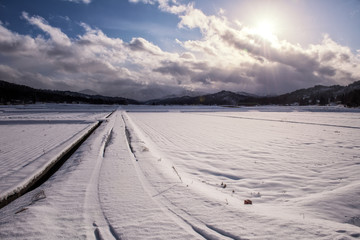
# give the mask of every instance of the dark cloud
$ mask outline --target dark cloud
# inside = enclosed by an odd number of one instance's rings
[[[147,50],[145,45],[143,41],[142,40],[137,38],[138,39],[132,39],[132,40],[129,44],[130,49],[134,51],[145,51]]]
[[[336,70],[332,67],[326,66],[328,67],[320,67],[318,70],[318,72],[322,75],[328,76],[332,77],[330,76],[335,76],[336,72]]]
[[[246,35],[240,39],[239,35],[235,32],[227,31],[223,36],[222,34],[222,39],[227,43],[239,50],[244,52],[244,49],[255,59],[264,64],[265,60],[266,59],[271,62],[279,63],[290,66],[296,69],[301,72],[313,72],[319,67],[319,63],[315,57],[307,54],[296,48],[291,46],[281,46],[280,48],[276,48],[272,46],[270,41],[266,40],[259,40],[259,37],[255,37],[252,35]]]
[[[0,52],[3,54],[19,54],[30,51],[31,50],[35,43],[34,44],[34,39],[30,38],[30,37],[17,34],[12,32],[3,26],[0,21]]]
[[[251,54],[253,54],[258,55],[259,51],[259,46],[252,44],[246,39],[242,39],[238,38],[237,34],[228,30],[223,34],[221,35],[221,39],[226,43],[232,46],[241,51],[245,51]]]
[[[180,57],[186,59],[195,59],[195,57],[192,53],[188,52],[186,52],[182,54],[181,53]]]
[[[160,48],[154,45],[146,40],[142,38],[133,38],[128,45],[131,50],[134,51],[142,51],[147,52],[151,54],[156,55],[161,54],[161,52],[162,52]]]
[[[93,45],[93,42],[87,39],[79,39],[77,42],[78,45],[81,45],[86,47],[87,46]]]
[[[341,61],[345,62],[349,62],[350,58],[351,57],[347,54],[342,53],[341,55],[340,53],[340,57]]]
[[[336,54],[330,51],[329,51],[325,53],[321,56],[321,57],[320,61],[323,62],[328,62],[336,58]]]
[[[60,46],[51,46],[48,50],[47,48],[46,54],[51,58],[72,58],[74,53],[71,48]]]
[[[212,68],[210,69],[206,69],[200,73],[196,73],[192,75],[192,81],[195,82],[201,82],[205,84],[210,84],[218,82],[226,84],[229,83],[241,83],[244,79],[244,78],[241,74],[242,71],[239,69],[235,69],[227,70],[216,68]]]
[[[154,69],[155,72],[157,72],[165,74],[169,74],[175,76],[189,76],[193,74],[193,71],[192,71],[187,67],[179,63],[173,62],[163,62],[161,67]]]
[[[4,53],[2,54],[9,53],[13,53],[22,51],[26,49],[26,46],[23,41],[15,41],[13,42],[0,42],[0,52]]]

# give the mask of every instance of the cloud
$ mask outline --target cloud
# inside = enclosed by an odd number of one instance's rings
[[[0,51],[2,55],[6,55],[16,53],[21,54],[25,52],[31,51],[35,46],[35,40],[32,38],[28,36],[24,36],[16,33],[14,33],[9,30],[1,24],[0,25]]]
[[[223,90],[242,91],[259,94],[278,94],[317,84],[329,85],[336,84],[344,85],[360,79],[360,55],[352,53],[350,49],[335,42],[328,35],[324,35],[322,41],[305,48],[274,37],[266,39],[247,26],[229,21],[224,15],[208,16],[191,4],[184,5],[174,0],[129,0],[133,3],[157,4],[159,10],[174,14],[179,17],[179,31],[188,31],[188,29],[200,29],[201,37],[197,39],[176,41],[183,50],[178,52],[168,52],[144,38],[136,37],[127,42],[119,38],[109,37],[100,29],[81,23],[84,32],[73,39],[38,15],[32,16],[25,12],[22,13],[22,19],[32,26],[42,31],[39,36],[22,35],[8,29],[4,24],[0,23],[0,79],[6,80],[35,87],[65,90],[77,90],[90,89],[105,95],[120,96],[142,100],[162,97],[173,94],[178,94],[188,91],[214,92]]]
[[[63,0],[65,1],[77,3],[82,3],[87,4],[91,3],[92,0]]]
[[[23,19],[44,32],[45,36],[32,37],[27,35],[21,35],[11,31],[0,24],[0,49],[5,50],[0,52],[0,78],[6,80],[35,87],[66,90],[80,90],[89,88],[106,95],[121,96],[143,100],[145,98],[157,97],[181,90],[176,80],[169,77],[162,77],[160,73],[154,73],[153,70],[160,66],[160,63],[166,59],[179,58],[178,54],[164,52],[156,45],[142,38],[134,38],[128,43],[119,38],[110,38],[99,29],[93,28],[84,23],[80,24],[86,32],[74,39],[70,38],[59,29],[52,27],[49,23],[39,16],[30,16],[23,12]]]
[[[147,4],[154,4],[155,1],[151,0],[129,0],[129,2],[133,3],[137,3],[141,2]]]
[[[129,0],[130,3],[141,3],[155,5],[153,4],[158,4],[159,9],[162,11],[174,14],[178,14],[183,13],[188,10],[189,7],[191,7],[191,4],[187,6],[183,4],[181,4],[176,0]]]
[[[186,14],[180,16],[181,21],[180,21],[178,25],[180,28],[187,27],[191,29],[195,28],[199,28],[202,32],[206,31],[209,27],[209,18],[201,11],[197,9],[194,9],[192,5],[190,5],[187,10],[186,13]]]
[[[26,12],[22,12],[22,17],[26,20],[31,24],[36,26],[45,32],[48,33],[54,42],[54,43],[65,46],[69,46],[71,44],[69,39],[66,34],[63,33],[59,28],[55,28],[49,25],[46,21],[46,20],[38,16],[34,17],[29,17],[28,13]]]
[[[142,38],[133,38],[128,45],[132,51],[142,51],[147,52],[154,55],[160,55],[162,54],[162,50],[157,46],[153,44]]]
[[[189,6],[187,11],[183,15],[179,14],[180,20],[179,27],[192,29],[199,28],[203,36],[200,40],[176,41],[187,51],[194,53],[199,58],[207,59],[209,66],[217,66],[215,75],[204,71],[206,78],[202,76],[193,78],[205,83],[213,83],[220,79],[224,83],[223,88],[227,87],[229,82],[238,82],[240,87],[245,82],[250,89],[257,93],[282,93],[302,87],[308,87],[318,84],[337,84],[344,85],[360,79],[360,70],[353,68],[359,64],[359,57],[353,54],[348,47],[340,45],[324,34],[323,41],[319,44],[304,48],[298,45],[294,45],[284,40],[280,40],[275,36],[266,39],[252,29],[242,25],[229,22],[224,16],[207,16],[200,10]],[[229,74],[238,71],[247,74]]]
[[[156,72],[158,72],[164,74],[168,74],[177,77],[181,76],[192,75],[193,73],[193,71],[189,68],[184,65],[181,64],[176,62],[166,62],[168,61],[161,63],[164,65],[160,67],[153,70]]]

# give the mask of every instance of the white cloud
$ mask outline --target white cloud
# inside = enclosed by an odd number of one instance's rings
[[[49,34],[52,40],[57,44],[61,45],[68,46],[71,44],[69,39],[66,34],[65,34],[58,28],[53,27],[48,24],[46,20],[38,16],[34,17],[29,17],[28,13],[23,11],[22,16],[22,17],[28,21],[31,24],[36,26],[45,32]]]
[[[155,1],[153,0],[129,0],[129,2],[133,3],[137,3],[141,2],[147,4],[154,4]]]
[[[168,12],[174,14],[180,14],[185,12],[190,6],[191,5],[187,6],[182,4],[180,4],[175,0],[158,0],[159,6],[159,8],[163,11]]]
[[[63,0],[66,1],[77,3],[82,3],[87,4],[91,3],[92,0]]]
[[[203,12],[198,9],[194,9],[192,5],[190,5],[186,12],[186,14],[180,16],[181,20],[178,25],[181,28],[186,26],[187,27],[191,29],[196,28],[198,28],[204,31],[209,28],[209,21],[210,21],[209,17],[204,14]]]
[[[174,14],[179,14],[183,13],[187,10],[190,5],[188,6],[181,4],[179,4],[177,0],[129,0],[129,2],[133,3],[137,3],[154,4],[158,4],[160,10]]]

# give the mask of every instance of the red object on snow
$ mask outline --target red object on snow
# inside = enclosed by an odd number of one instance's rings
[[[246,200],[244,200],[244,204],[247,205],[252,205],[252,201],[248,199]]]

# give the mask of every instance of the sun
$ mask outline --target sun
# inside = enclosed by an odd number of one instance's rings
[[[254,30],[255,30],[255,33],[262,37],[262,38],[271,42],[273,42],[276,38],[275,31],[276,33],[276,27],[273,21],[266,19],[267,20],[263,20],[259,21]]]

